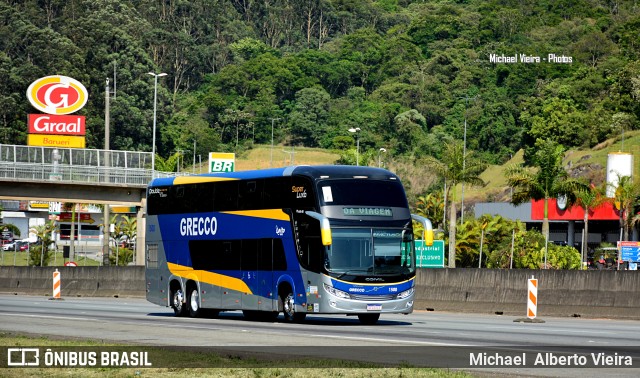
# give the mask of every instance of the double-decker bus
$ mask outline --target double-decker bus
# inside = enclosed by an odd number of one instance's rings
[[[175,315],[197,317],[206,313],[216,316],[219,311],[242,310],[247,318],[274,319],[282,312],[286,321],[303,321],[308,313],[357,315],[362,323],[375,324],[383,313],[411,313],[413,309],[416,263],[412,218],[423,223],[425,244],[432,244],[433,232],[430,220],[410,214],[405,192],[398,176],[384,169],[348,166],[296,166],[284,168],[154,179],[147,188],[146,253],[147,300],[155,304],[172,307]]]

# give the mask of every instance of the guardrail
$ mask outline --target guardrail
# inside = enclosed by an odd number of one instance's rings
[[[147,185],[152,179],[151,160],[152,154],[147,152],[104,150],[59,148],[0,144],[0,178],[11,179],[18,181],[56,181],[82,184],[89,183],[143,187]],[[156,172],[155,177],[164,177],[175,175],[175,173]]]

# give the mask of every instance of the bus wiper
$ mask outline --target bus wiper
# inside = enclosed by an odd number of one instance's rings
[[[366,270],[349,270],[341,274],[337,277],[339,279],[347,275],[350,275],[354,273],[365,273],[368,271]]]

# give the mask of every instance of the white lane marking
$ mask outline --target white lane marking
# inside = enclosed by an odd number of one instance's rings
[[[377,338],[360,337],[350,336],[341,336],[333,335],[317,334],[312,336],[322,338],[331,338],[349,340],[365,341],[374,342],[382,342],[389,343],[389,342],[401,344],[431,345],[436,346],[458,346],[463,347],[474,346],[467,344],[445,343],[434,342],[420,341],[413,341],[393,339]]]
[[[19,316],[21,317],[34,318],[55,319],[73,320],[90,321],[95,321],[95,319],[89,318],[71,317],[61,316],[43,315],[23,314]],[[0,313],[0,315],[5,316],[9,316],[14,317],[17,315],[15,314]]]

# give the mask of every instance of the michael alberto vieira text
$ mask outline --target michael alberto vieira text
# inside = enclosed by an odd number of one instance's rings
[[[516,354],[502,355],[498,353],[470,353],[470,366],[533,366],[543,367],[550,366],[583,367],[587,366],[592,367],[629,367],[633,366],[633,360],[631,356],[615,354],[593,353],[582,355],[575,354],[569,355],[550,353],[535,353],[535,357],[529,356],[525,351],[521,354]],[[528,360],[534,363],[531,365],[526,364]]]

